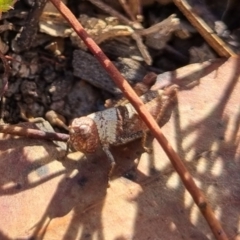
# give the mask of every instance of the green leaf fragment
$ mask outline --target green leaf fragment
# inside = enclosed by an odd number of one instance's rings
[[[0,12],[5,12],[13,8],[14,3],[15,5],[16,0],[0,0]]]

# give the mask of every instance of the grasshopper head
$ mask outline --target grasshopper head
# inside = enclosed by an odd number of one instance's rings
[[[96,151],[100,143],[99,136],[97,129],[97,127],[93,119],[92,119],[88,117],[82,117],[78,118],[75,118],[70,126],[69,125],[70,143],[76,149],[74,150],[80,151],[84,153],[92,153]]]

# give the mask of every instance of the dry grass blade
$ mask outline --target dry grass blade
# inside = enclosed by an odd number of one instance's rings
[[[125,11],[131,19],[133,21],[137,21],[136,17],[134,16],[129,6],[126,1],[127,0],[119,0],[119,2],[122,6]]]
[[[191,195],[207,221],[215,237],[220,240],[228,239],[221,225],[215,216],[212,209],[207,201],[205,196],[199,189],[195,183],[191,175],[184,165],[180,158],[173,149],[163,134],[160,128],[152,116],[147,110],[145,106],[131,87],[112,63],[95,43],[86,32],[78,21],[74,16],[70,10],[59,0],[51,0],[51,1],[59,11],[60,11],[76,32],[82,39],[89,49],[96,57],[104,68],[112,78],[117,85],[122,91],[125,96],[129,101],[133,105],[140,116],[146,124],[155,138],[157,139],[166,153],[185,186]]]
[[[198,16],[194,12],[189,4],[184,0],[174,0],[175,5],[179,8],[191,23],[208,43],[219,55],[220,56],[225,57],[236,56],[238,55],[233,52],[233,50],[229,48],[223,40],[219,38],[209,26]]]

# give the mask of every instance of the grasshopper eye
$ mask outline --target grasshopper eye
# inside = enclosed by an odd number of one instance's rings
[[[80,134],[84,135],[85,137],[91,134],[91,127],[90,126],[86,124],[83,124],[80,126],[79,127]]]

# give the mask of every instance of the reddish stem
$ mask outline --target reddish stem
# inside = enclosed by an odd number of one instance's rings
[[[133,105],[140,116],[149,128],[151,132],[161,145],[164,150],[168,156],[172,164],[177,172],[181,178],[186,188],[189,192],[205,218],[209,225],[213,233],[218,240],[224,240],[228,239],[221,225],[215,216],[212,210],[203,193],[199,189],[195,183],[191,175],[186,168],[180,158],[168,142],[158,125],[135,92],[112,63],[88,34],[84,29],[79,22],[68,8],[59,0],[50,0],[60,12],[71,25],[72,27],[99,61],[104,68],[108,73],[116,84],[122,91],[125,96],[131,103]]]

